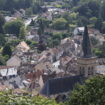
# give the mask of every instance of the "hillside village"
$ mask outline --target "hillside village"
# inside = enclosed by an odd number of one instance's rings
[[[74,85],[77,83],[83,84],[84,80],[95,75],[105,75],[105,57],[104,53],[105,49],[105,36],[104,31],[105,30],[101,31],[95,27],[92,27],[93,24],[75,25],[75,21],[78,14],[73,12],[69,8],[63,8],[56,7],[64,4],[63,0],[57,0],[54,2],[44,2],[44,5],[40,6],[42,11],[39,13],[27,15],[25,9],[16,10],[13,14],[9,15],[3,12],[3,14],[5,21],[4,28],[6,31],[4,34],[5,42],[2,43],[2,36],[0,36],[1,40],[0,41],[0,58],[4,60],[0,60],[0,91],[13,90],[14,94],[23,95],[29,93],[33,96],[38,96],[40,95],[55,99],[58,102],[63,102],[67,99],[69,94],[73,89]],[[22,20],[22,30],[17,34],[9,31],[5,29],[10,25],[5,25],[9,22],[18,21]],[[71,14],[74,19],[72,24],[66,24],[69,22],[63,19],[67,14]],[[4,54],[5,50],[5,46],[9,46],[11,49],[11,54]],[[16,30],[14,28],[12,31]],[[8,48],[6,48],[8,53]],[[60,21],[56,19],[60,19]]]

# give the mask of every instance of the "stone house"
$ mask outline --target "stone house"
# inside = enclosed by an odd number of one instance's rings
[[[5,79],[8,78],[12,77],[17,76],[17,68],[12,66],[0,66],[0,77]]]
[[[21,66],[21,59],[17,56],[15,55],[11,57],[6,63],[7,66],[13,66],[17,67]]]

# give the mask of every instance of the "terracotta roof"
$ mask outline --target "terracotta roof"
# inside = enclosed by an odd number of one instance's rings
[[[40,77],[43,73],[43,71],[38,70],[35,72],[26,74],[26,78],[29,79],[33,80],[39,78],[40,78]]]
[[[45,69],[50,68],[54,66],[49,62],[43,62],[45,63],[40,63],[35,66],[35,70],[47,70]]]
[[[27,43],[23,41],[19,43],[16,47],[17,48],[24,48],[28,50],[31,48],[27,45]]]

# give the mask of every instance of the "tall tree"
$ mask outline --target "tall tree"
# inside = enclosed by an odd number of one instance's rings
[[[3,15],[1,13],[0,15],[0,33],[1,33],[5,32],[3,30],[3,26],[5,23],[5,19]]]

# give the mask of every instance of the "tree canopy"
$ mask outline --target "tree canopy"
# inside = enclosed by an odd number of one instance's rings
[[[20,95],[22,96],[16,95],[11,93],[11,91],[6,91],[8,92],[0,92],[0,105],[59,105],[57,104],[56,103],[54,100],[50,100],[50,99],[39,96],[34,96],[32,97],[28,95],[29,96],[24,96]]]
[[[105,76],[96,76],[94,77],[93,77],[85,81],[84,85],[77,85],[71,94],[69,100],[64,104],[67,105],[105,105]]]
[[[7,22],[4,26],[5,33],[10,34],[15,34],[18,38],[19,36],[19,34],[22,27],[24,27],[24,25],[22,21],[20,20],[12,20],[14,21]]]
[[[63,18],[58,18],[54,20],[53,23],[53,28],[58,30],[62,30],[66,29],[67,25],[67,21]]]

